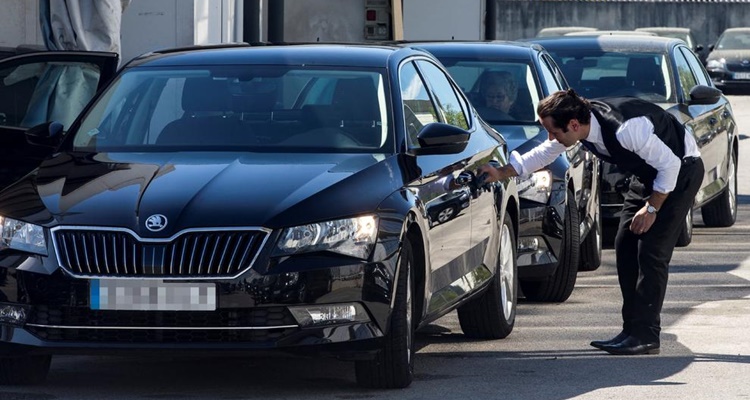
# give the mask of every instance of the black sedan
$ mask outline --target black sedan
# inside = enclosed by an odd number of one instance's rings
[[[519,191],[521,214],[519,229],[518,271],[522,291],[527,299],[537,301],[561,302],[566,300],[574,290],[578,270],[593,270],[599,267],[601,259],[601,222],[599,217],[598,160],[578,143],[545,169],[519,179]],[[452,42],[448,43],[415,43],[410,45],[430,51],[444,64],[455,80],[470,98],[482,118],[504,135],[511,149],[524,153],[549,138],[539,121],[535,111],[540,100],[555,91],[567,89],[567,84],[559,68],[547,52],[539,46],[526,43],[502,42]]]
[[[507,163],[508,152],[503,138],[476,116],[465,96],[436,59],[426,52],[394,46],[309,45],[170,50],[154,53],[132,61],[89,104],[65,134],[58,123],[43,123],[25,132],[26,138],[49,154],[36,169],[0,192],[0,344],[0,384],[41,382],[49,369],[51,354],[143,350],[282,350],[307,354],[331,354],[356,361],[356,381],[368,387],[405,387],[413,380],[414,331],[456,308],[466,336],[488,339],[505,338],[514,328],[516,304],[516,240],[519,212],[515,180],[486,184],[477,172],[486,162]],[[431,227],[427,204],[455,190],[472,194],[461,214]],[[23,138],[23,128],[7,129]]]
[[[726,92],[730,90],[742,90],[747,91],[750,87],[750,28],[729,28],[722,33],[715,44],[710,46],[711,52],[707,55],[706,66],[708,71],[715,85]]]
[[[705,167],[705,174],[702,185],[695,199],[693,209],[701,209],[704,225],[709,226],[732,226],[737,216],[737,183],[738,131],[730,103],[712,83],[708,73],[694,52],[681,40],[657,37],[609,37],[564,38],[553,40],[533,39],[549,51],[563,70],[568,81],[581,95],[590,98],[610,96],[634,96],[656,103],[674,115],[696,139]],[[612,164],[605,163],[602,172],[601,199],[604,218],[615,223],[619,218],[623,192],[628,187],[628,177],[617,170]],[[693,215],[688,213],[678,240],[678,246],[687,246],[692,239]]]

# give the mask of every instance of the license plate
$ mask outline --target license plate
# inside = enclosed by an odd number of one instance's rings
[[[216,310],[217,299],[216,285],[212,283],[166,282],[159,280],[94,279],[90,283],[90,307],[94,310],[130,310],[153,311],[211,311]]]
[[[750,72],[743,72],[739,73],[735,73],[734,75],[734,79],[745,80],[746,80],[750,79]]]

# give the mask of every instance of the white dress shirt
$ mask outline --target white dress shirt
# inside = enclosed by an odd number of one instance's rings
[[[653,133],[654,129],[653,124],[646,116],[627,119],[616,131],[616,137],[619,143],[626,149],[632,151],[657,170],[657,174],[653,184],[653,190],[662,193],[668,193],[674,190],[682,162],[662,140]],[[515,151],[511,152],[510,163],[520,176],[528,175],[550,164],[557,157],[566,150],[565,146],[556,140],[548,140],[522,155]],[[592,112],[591,117],[590,131],[586,140],[594,145],[599,152],[605,155],[610,155],[604,144],[600,124]],[[700,153],[696,141],[692,134],[686,132],[684,140],[685,148],[685,157],[699,157]]]

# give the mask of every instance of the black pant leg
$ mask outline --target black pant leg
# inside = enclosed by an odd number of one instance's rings
[[[623,301],[621,310],[623,321],[623,331],[631,334],[636,318],[636,309],[635,304],[636,288],[640,273],[639,263],[637,258],[638,250],[639,236],[630,231],[629,226],[636,212],[644,206],[645,200],[642,194],[644,189],[643,185],[633,177],[628,191],[624,195],[624,201],[617,233],[615,240],[616,264],[619,284]]]

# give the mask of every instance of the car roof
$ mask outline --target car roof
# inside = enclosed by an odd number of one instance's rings
[[[628,36],[632,35],[641,36],[659,36],[655,34],[657,33],[647,31],[613,30],[602,30],[598,31],[591,31],[573,32],[567,33],[563,36],[595,36],[618,35],[624,35]]]
[[[240,44],[225,46],[216,46],[180,48],[163,50],[143,55],[132,62],[128,67],[141,66],[173,66],[196,65],[316,65],[366,67],[386,67],[390,59],[398,50],[404,51],[402,47],[394,45],[375,44],[338,44],[296,44],[252,46],[247,44]],[[413,52],[418,51],[413,49],[404,52]]]
[[[673,38],[657,36],[640,36],[634,35],[628,36],[606,35],[604,36],[567,36],[552,38],[535,38],[529,40],[542,45],[542,46],[549,50],[568,49],[572,50],[579,49],[599,49],[607,51],[650,52],[666,52],[674,46],[678,44],[685,44],[682,40]]]
[[[528,59],[530,54],[536,51],[542,51],[543,49],[535,43],[527,42],[505,41],[438,41],[434,42],[412,42],[407,44],[411,47],[421,49],[431,52],[433,51],[438,52],[445,57],[454,57],[471,55],[484,56],[490,56],[490,52],[502,54],[502,58]]]
[[[740,27],[738,28],[728,28],[723,32],[750,32],[750,27]]]

